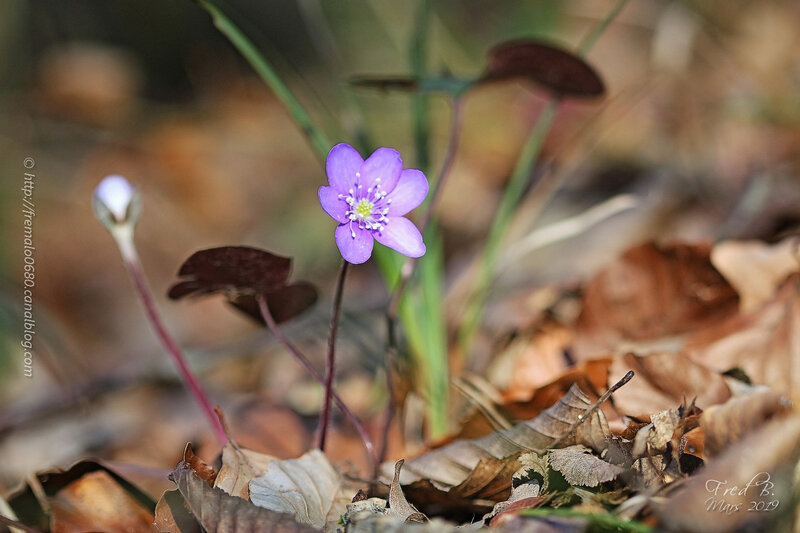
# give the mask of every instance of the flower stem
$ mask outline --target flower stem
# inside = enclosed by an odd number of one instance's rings
[[[324,378],[308,359],[283,333],[274,319],[270,311],[265,298],[261,294],[257,298],[260,311],[268,327],[275,337],[281,342],[321,385],[325,386],[326,382]],[[335,391],[331,390],[331,395],[333,400],[339,408],[351,422],[360,436],[364,444],[372,469],[375,469],[377,462],[376,452],[373,444],[361,421],[358,418],[349,408]]]
[[[335,344],[341,307],[344,284],[349,264],[347,261],[342,261],[335,291],[328,343],[328,351],[326,360],[325,387],[324,402],[320,420],[318,435],[318,448],[324,451],[327,429],[329,424],[331,401],[333,394],[333,384],[335,369]]]
[[[172,358],[178,368],[181,377],[184,383],[189,389],[202,410],[222,446],[227,442],[228,438],[219,419],[216,415],[210,401],[193,373],[180,349],[167,331],[157,309],[153,296],[142,267],[139,257],[132,239],[119,238],[112,232],[120,249],[125,266],[129,273],[144,307],[151,325],[165,348]]]

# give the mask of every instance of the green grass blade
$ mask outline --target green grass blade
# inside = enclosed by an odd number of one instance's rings
[[[305,108],[294,95],[272,66],[254,44],[224,12],[212,0],[196,0],[198,4],[210,14],[214,24],[222,34],[226,36],[232,44],[254,69],[259,76],[272,90],[285,107],[293,120],[308,139],[317,156],[324,162],[332,145],[327,137],[314,121]]]

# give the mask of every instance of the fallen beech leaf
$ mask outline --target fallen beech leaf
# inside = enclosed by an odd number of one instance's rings
[[[735,367],[742,369],[754,384],[767,385],[775,391],[787,395],[794,399],[800,388],[800,276],[794,274],[788,278],[780,288],[775,298],[753,313],[737,316],[692,335],[687,339],[686,352],[692,359],[721,373]]]
[[[200,533],[203,531],[200,525],[189,510],[184,499],[178,490],[171,490],[164,493],[155,508],[155,514],[154,525],[159,532],[164,533]]]
[[[782,282],[790,275],[800,270],[797,253],[798,238],[789,238],[772,245],[759,241],[724,241],[715,245],[710,256],[713,264],[736,290],[740,298],[740,312],[745,313],[751,312],[773,298]]]
[[[318,532],[318,530],[308,525],[299,523],[290,515],[255,506],[249,501],[227,494],[220,489],[211,487],[196,474],[187,463],[181,461],[170,475],[194,516],[206,531],[214,531],[230,533],[254,533],[262,531],[269,531],[277,533],[303,533]]]
[[[249,500],[249,483],[254,477],[263,474],[267,463],[275,458],[273,457],[241,448],[229,441],[222,450],[222,465],[213,486],[221,489],[229,494]]]
[[[118,531],[151,533],[154,516],[150,509],[144,508],[125,491],[107,472],[101,470],[88,473],[59,491],[49,499],[51,510],[51,529],[54,533],[84,531]]]
[[[556,95],[563,97],[595,97],[604,94],[604,84],[593,68],[582,59],[567,50],[536,40],[516,40],[498,44],[489,51],[486,66],[481,82],[499,81],[513,79],[523,79],[532,81],[546,88]]]
[[[532,391],[519,389],[503,392],[503,404],[496,406],[498,410],[506,419],[513,421],[529,420],[537,416],[548,407],[553,405],[568,392],[573,384],[583,391],[590,391],[595,397],[597,392],[606,388],[609,381],[608,374],[611,358],[602,358],[587,361],[580,363],[551,382]],[[456,438],[464,439],[481,437],[490,433],[496,429],[481,410],[476,410],[463,421]]]
[[[190,296],[199,297],[223,292],[231,305],[260,322],[264,324],[255,295],[263,295],[276,322],[283,322],[303,312],[316,302],[317,294],[313,285],[303,282],[286,285],[291,269],[291,259],[275,255],[260,249],[242,246],[227,246],[198,251],[188,258],[180,268],[178,276],[185,279],[179,281],[168,290],[168,297],[175,300]]]
[[[723,376],[679,353],[659,353],[643,356],[629,354],[614,358],[609,374],[609,384],[614,382],[631,369],[635,371],[637,378],[614,394],[613,402],[617,409],[622,413],[639,418],[645,418],[651,413],[664,411],[696,398],[695,404],[704,409],[712,405],[724,403],[731,395],[729,388]]]
[[[355,491],[344,485],[343,479],[320,450],[313,450],[296,459],[268,461],[263,474],[252,479],[249,484],[250,500],[257,506],[294,516],[298,522],[309,524],[318,530],[335,531],[340,516],[346,512],[346,507]]]
[[[794,415],[784,419],[770,421],[708,462],[706,467],[688,479],[679,492],[662,503],[654,506],[665,530],[674,531],[712,533],[734,531],[791,531],[792,508],[796,485],[793,481],[797,461],[800,456],[800,415]]]
[[[573,385],[565,396],[534,419],[475,440],[458,440],[406,462],[400,476],[400,481],[407,496],[411,495],[412,501],[419,502],[420,498],[435,497],[434,492],[445,493],[451,502],[479,498],[498,501],[508,499],[512,476],[519,468],[518,455],[526,449],[544,449],[565,435],[591,405],[587,396],[579,389]],[[578,443],[586,445],[596,450],[603,450],[610,434],[605,417],[601,410],[597,410],[578,427],[574,434],[560,441],[562,446]],[[387,466],[384,464],[384,474],[387,478]]]
[[[738,295],[709,261],[709,246],[678,244],[663,246],[647,243],[630,249],[588,282],[584,291],[582,311],[578,319],[574,354],[579,360],[627,351],[654,351],[651,345],[660,346],[656,341],[699,330],[737,313]]]
[[[708,456],[716,455],[771,419],[787,414],[791,411],[791,402],[785,397],[771,390],[762,390],[748,395],[732,398],[723,404],[710,407],[701,415],[700,424],[705,433],[705,451]]]
[[[395,463],[395,474],[390,486],[389,497],[389,502],[390,514],[398,517],[405,521],[422,522],[426,521],[427,517],[421,513],[412,505],[407,501],[400,485],[399,480],[400,473],[404,460],[401,459]]]
[[[190,443],[188,443],[185,448],[183,457],[183,461],[187,463],[198,476],[209,484],[209,486],[213,486],[218,474],[213,468],[196,456]]]
[[[72,484],[78,482],[86,475],[101,472],[107,475],[133,501],[148,512],[156,507],[156,503],[141,490],[111,469],[96,461],[84,460],[74,464],[65,471],[61,469],[54,469],[36,473],[35,478],[44,493],[40,496],[46,500],[41,503],[31,487],[31,481],[15,492],[7,499],[21,522],[45,530],[50,527],[47,514],[41,505],[48,505],[48,500],[54,497]]]
[[[580,445],[574,445],[562,449],[552,450],[548,452],[548,460],[551,467],[563,475],[566,481],[573,486],[593,487],[614,480],[625,471],[622,467],[606,462],[592,454],[588,448]]]

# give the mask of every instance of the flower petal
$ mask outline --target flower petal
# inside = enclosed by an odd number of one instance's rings
[[[399,153],[396,150],[388,148],[379,148],[361,165],[360,172],[360,183],[365,189],[374,187],[379,179],[382,191],[390,192],[394,189],[400,177],[403,163]]]
[[[356,175],[360,170],[364,161],[358,152],[351,146],[344,143],[340,143],[333,147],[329,153],[326,162],[326,168],[329,184],[340,193],[347,193],[350,188],[352,188],[356,181]]]
[[[339,198],[339,192],[333,187],[321,186],[318,191],[318,195],[320,203],[324,211],[335,220],[340,223],[344,223],[349,222],[346,212],[348,208],[347,204],[344,200]]]
[[[401,174],[397,185],[394,189],[386,198],[392,200],[389,206],[389,216],[399,217],[406,214],[420,205],[427,195],[429,188],[427,179],[421,171],[414,169],[404,169]]]
[[[420,257],[425,254],[426,248],[421,235],[419,231],[411,221],[402,217],[389,217],[388,221],[381,232],[374,233],[375,240],[409,257]]]
[[[340,252],[345,260],[354,264],[360,264],[365,262],[370,258],[373,248],[374,243],[372,233],[366,229],[361,229],[353,224],[351,233],[351,224],[340,224],[335,231],[335,239]]]

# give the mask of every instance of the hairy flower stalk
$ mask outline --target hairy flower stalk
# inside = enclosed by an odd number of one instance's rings
[[[275,321],[263,296],[258,296],[257,300],[261,314],[269,329],[275,336],[295,357],[321,385],[326,386],[326,380],[312,364],[308,359],[283,333],[278,325]],[[351,422],[360,436],[365,447],[370,462],[373,469],[377,466],[377,458],[375,448],[369,436],[360,420],[349,408],[335,391],[331,390],[331,395],[332,399],[343,413]]]
[[[125,266],[134,284],[137,293],[141,300],[151,325],[165,348],[177,366],[182,379],[200,406],[220,443],[224,445],[227,441],[227,436],[221,423],[214,411],[213,406],[194,375],[180,349],[166,329],[157,309],[152,293],[146,279],[133,238],[135,225],[140,209],[140,201],[138,191],[123,176],[113,175],[105,178],[95,190],[93,197],[93,208],[97,217],[113,237],[120,251]]]
[[[325,164],[329,185],[320,187],[318,193],[320,203],[324,211],[339,224],[335,231],[335,240],[344,260],[336,287],[329,338],[325,380],[325,401],[321,416],[318,446],[324,448],[329,418],[335,368],[335,343],[342,295],[348,264],[365,263],[371,256],[375,240],[409,257],[422,257],[426,250],[420,231],[404,216],[422,203],[428,192],[428,180],[420,170],[404,169],[398,151],[381,147],[365,160],[352,146],[343,143],[332,147]]]

